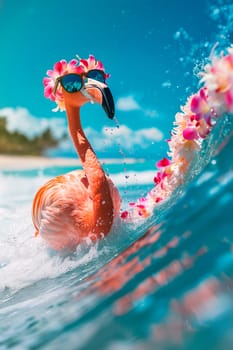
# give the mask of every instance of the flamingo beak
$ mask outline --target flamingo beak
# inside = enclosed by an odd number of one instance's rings
[[[85,84],[85,89],[83,90],[82,91],[84,95],[87,93],[88,97],[95,102],[99,103],[103,108],[109,118],[112,119],[114,118],[115,110],[114,102],[112,94],[108,86],[104,83],[97,81],[93,79],[88,79],[88,80]]]

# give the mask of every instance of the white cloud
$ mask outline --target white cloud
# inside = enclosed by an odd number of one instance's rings
[[[136,99],[133,95],[129,95],[125,97],[120,97],[116,102],[116,109],[119,111],[127,112],[134,111],[140,111],[147,117],[153,118],[157,116],[157,113],[155,109],[145,108],[138,103]]]
[[[147,117],[153,118],[157,116],[157,111],[153,109],[145,109],[144,111],[144,115]]]
[[[20,107],[13,108],[11,107],[8,107],[0,109],[0,116],[6,117],[7,121],[7,129],[12,132],[17,131],[21,132],[31,138],[39,134],[49,127],[52,130],[55,137],[59,137],[63,134],[66,129],[65,123],[65,119],[61,118],[39,118],[32,115],[26,108]]]
[[[154,127],[134,130],[125,125],[122,125],[118,128],[103,127],[99,132],[91,127],[88,127],[84,130],[93,147],[97,151],[107,150],[113,147],[119,146],[125,150],[129,150],[136,146],[140,147],[140,149],[145,149],[150,147],[153,143],[161,141],[163,137],[163,133],[158,129]],[[15,108],[8,107],[6,108],[0,109],[0,116],[3,116],[7,118],[7,127],[9,131],[19,131],[30,137],[40,134],[44,130],[49,127],[56,137],[60,137],[67,131],[66,118],[39,118],[32,115],[30,113],[26,108],[19,107]],[[68,153],[69,151],[74,149],[72,142],[69,138],[61,143],[59,149]]]
[[[141,107],[134,97],[135,96],[130,95],[125,97],[121,97],[117,100],[116,104],[116,108],[121,111],[127,111],[140,110],[141,108]]]
[[[152,143],[161,141],[163,137],[163,133],[158,129],[154,127],[135,130],[131,129],[127,125],[122,125],[118,128],[105,128],[107,127],[102,128],[101,132],[98,132],[90,127],[85,129],[86,135],[90,139],[93,146],[95,150],[99,151],[103,149],[103,147],[111,147],[117,144],[121,146],[123,149],[128,150],[135,146],[139,146],[143,149],[150,147]]]

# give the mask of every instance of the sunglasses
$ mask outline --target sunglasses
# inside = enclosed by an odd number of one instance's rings
[[[57,78],[54,87],[53,92],[55,95],[59,82],[65,90],[70,93],[73,93],[81,90],[85,82],[85,79],[88,78],[98,81],[102,83],[105,83],[105,74],[102,70],[94,69],[93,70],[89,70],[86,74],[82,74],[82,75],[75,73],[71,73]]]

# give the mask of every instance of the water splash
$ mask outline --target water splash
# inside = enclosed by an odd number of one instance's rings
[[[121,127],[120,126],[120,124],[117,118],[116,117],[115,115],[113,119],[113,120],[115,123],[117,128]]]

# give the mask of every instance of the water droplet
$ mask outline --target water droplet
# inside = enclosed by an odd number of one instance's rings
[[[116,127],[119,128],[120,126],[118,121],[116,117],[113,118],[113,119],[116,124]]]
[[[217,123],[216,118],[212,117],[210,119],[210,125],[213,126]]]

